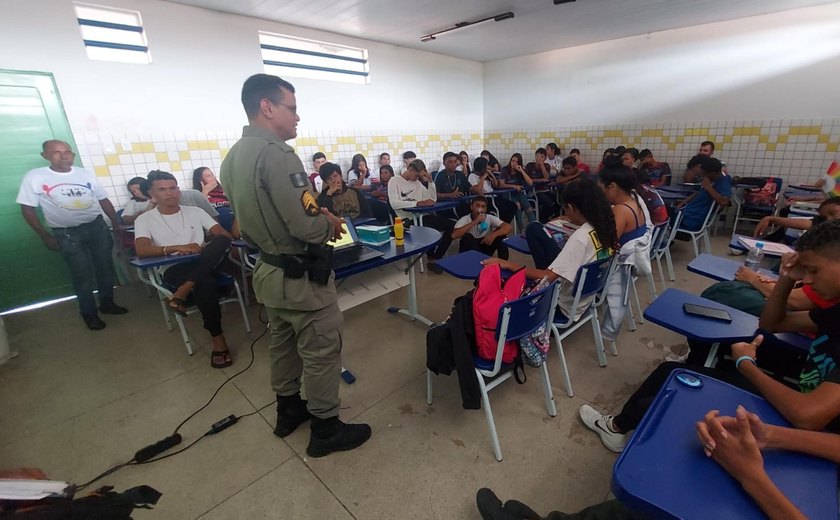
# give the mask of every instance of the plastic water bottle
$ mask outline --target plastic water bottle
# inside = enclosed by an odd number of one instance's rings
[[[759,269],[764,256],[764,242],[757,242],[749,251],[745,260],[744,265],[749,268],[755,270]]]

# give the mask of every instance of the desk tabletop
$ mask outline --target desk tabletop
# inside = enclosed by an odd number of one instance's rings
[[[137,256],[129,258],[129,263],[134,267],[143,269],[186,262],[196,260],[200,258],[200,254],[185,254],[181,255],[172,255],[142,258]]]
[[[489,258],[489,256],[478,251],[470,250],[459,254],[445,257],[437,261],[437,265],[447,273],[457,278],[471,280],[477,279],[483,267],[481,262]]]
[[[687,267],[688,271],[719,281],[731,281],[735,279],[735,274],[738,269],[743,266],[743,263],[730,259],[713,255],[706,253],[702,253],[689,263]],[[776,278],[778,275],[766,269],[759,269],[758,272],[763,275]]]
[[[766,518],[756,504],[718,464],[705,456],[696,436],[695,424],[710,409],[719,409],[723,415],[734,416],[738,404],[756,413],[767,423],[788,426],[788,422],[764,399],[723,382],[685,370],[676,370],[668,378],[614,467],[612,490],[616,497],[628,506],[653,518],[716,519]],[[765,467],[771,479],[808,518],[838,518],[837,466],[827,461],[795,453],[770,450],[764,453]],[[680,372],[687,373],[702,380],[702,388],[691,388],[675,378]]]
[[[505,238],[503,241],[509,248],[524,254],[529,255],[531,254],[529,246],[526,238],[519,234],[518,234]]]
[[[403,208],[400,211],[406,211],[410,213],[430,213],[455,208],[459,205],[462,199],[452,199],[435,202],[435,204],[428,206],[419,206]]]
[[[690,293],[677,289],[669,288],[653,301],[644,312],[644,317],[650,321],[689,338],[710,343],[725,342],[747,341],[753,338],[758,325],[758,319],[754,316],[747,313]],[[732,318],[731,323],[686,313],[682,307],[686,303],[723,310],[729,313]]]

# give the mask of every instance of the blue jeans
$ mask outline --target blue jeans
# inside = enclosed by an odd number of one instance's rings
[[[560,252],[561,247],[554,238],[550,236],[543,224],[536,222],[531,222],[526,229],[525,235],[536,269],[547,269]]]
[[[103,218],[99,216],[92,222],[69,228],[55,228],[51,231],[59,243],[60,251],[70,270],[73,289],[76,295],[81,314],[86,318],[98,315],[93,290],[98,289],[100,305],[113,304],[113,291],[115,276],[112,258],[113,238]]]

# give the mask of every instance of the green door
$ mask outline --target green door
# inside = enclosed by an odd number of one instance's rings
[[[52,74],[46,73],[0,70],[0,236],[4,237],[0,252],[0,312],[10,309],[73,294],[68,270],[59,254],[46,249],[40,239],[23,220],[19,206],[15,201],[21,180],[28,170],[48,164],[40,155],[42,142],[49,139],[62,139],[76,149],[68,122]]]

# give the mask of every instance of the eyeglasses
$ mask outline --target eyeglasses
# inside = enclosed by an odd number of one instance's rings
[[[282,103],[274,103],[277,105],[283,106],[290,110],[290,111],[293,115],[297,115],[297,109],[296,105],[289,105]]]

